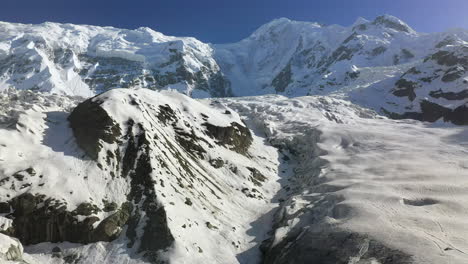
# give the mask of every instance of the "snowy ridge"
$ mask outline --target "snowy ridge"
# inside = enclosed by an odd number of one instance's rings
[[[262,26],[246,39],[230,44],[206,44],[189,37],[171,37],[147,28],[131,30],[104,27],[50,23],[31,25],[0,22],[0,91],[9,88],[37,90],[62,94],[89,96],[115,88],[141,87],[155,90],[162,89],[173,89],[196,98],[279,94],[291,97],[309,95],[327,95],[348,100],[394,118],[413,118],[426,121],[443,120],[462,124],[468,122],[452,117],[466,112],[465,108],[455,110],[466,103],[466,96],[444,101],[437,93],[440,89],[445,93],[467,93],[467,66],[463,59],[467,54],[468,31],[464,29],[455,29],[440,33],[419,33],[398,18],[385,14],[370,21],[359,17],[351,26],[323,25],[318,23],[294,21],[284,18],[277,19]],[[448,50],[461,59],[453,65],[432,65],[432,57]],[[415,67],[422,76],[400,81]],[[450,78],[444,78],[440,71],[452,73]],[[415,90],[405,99],[407,90]],[[421,107],[422,103],[431,107]]]
[[[85,152],[77,146],[67,120],[70,98],[55,96],[49,97],[29,92],[11,94],[4,111],[19,111],[17,119],[5,122],[0,152],[2,173],[1,202],[9,202],[12,214],[7,210],[1,217],[10,224],[2,226],[8,234],[19,237],[25,245],[43,242],[58,242],[62,240],[87,244],[96,240],[117,240],[109,244],[98,242],[97,246],[59,244],[61,257],[73,257],[84,263],[139,263],[147,261],[168,261],[177,263],[190,258],[192,263],[220,262],[237,263],[236,255],[259,246],[247,232],[250,222],[258,218],[258,214],[271,209],[273,205],[267,202],[279,187],[275,182],[277,178],[278,154],[273,147],[266,146],[262,139],[255,136],[250,140],[223,143],[224,138],[215,139],[212,131],[242,123],[238,115],[228,108],[207,106],[175,92],[156,92],[145,89],[135,90],[117,89],[89,100],[102,102],[100,106],[121,129],[121,133],[114,142],[98,141],[98,154],[94,160],[82,141],[78,140]],[[38,229],[22,217],[30,210],[35,214],[42,214],[41,208],[50,206],[46,218],[54,219],[54,203],[63,206],[75,221],[86,223],[92,221],[94,230],[88,238],[81,238],[75,234],[45,233],[38,220]],[[56,245],[44,244],[30,248],[29,263],[48,263],[55,254],[51,250]],[[28,210],[24,207],[28,199],[26,194],[46,197],[43,202]],[[121,226],[107,225],[110,219],[118,222],[126,218],[120,215],[129,202],[133,208]],[[47,222],[50,228],[82,228],[59,220]],[[254,250],[242,257],[251,261],[260,258],[260,251]],[[269,229],[265,226],[254,232],[261,239]],[[112,233],[99,234],[100,226],[106,226]],[[33,234],[26,234],[19,230],[35,230]],[[21,105],[15,105],[15,98],[21,98]],[[151,166],[152,171],[144,171],[145,166]],[[16,231],[6,230],[13,225]],[[102,112],[93,113],[101,118]],[[113,204],[114,208],[105,210]]]
[[[11,87],[19,89],[31,89],[55,93],[87,96],[117,87],[139,86],[156,89],[172,87],[188,94],[195,88],[203,90],[205,94],[228,94],[228,86],[223,81],[217,65],[211,55],[213,51],[210,46],[190,37],[184,38],[166,36],[147,28],[139,28],[135,30],[118,29],[110,27],[101,27],[69,24],[47,23],[36,25],[15,24],[2,22],[0,26],[0,58],[3,65],[0,71],[2,78],[1,90]]]

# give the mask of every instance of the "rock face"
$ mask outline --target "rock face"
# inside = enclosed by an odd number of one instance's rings
[[[468,47],[464,45],[453,45],[456,41],[451,39],[438,44],[440,50],[431,55],[427,56],[424,60],[404,73],[396,83],[392,94],[398,97],[406,98],[412,103],[402,109],[395,106],[391,106],[387,109],[383,107],[383,111],[393,118],[410,118],[423,121],[434,122],[440,119],[446,122],[451,122],[458,125],[467,125],[467,118],[466,105],[468,98],[468,80],[466,80],[468,65]]]
[[[207,129],[207,133],[221,144],[239,153],[244,154],[246,153],[252,142],[252,136],[250,130],[246,127],[235,122],[232,122],[229,126],[223,127],[217,126],[207,123],[203,124]]]
[[[42,195],[35,196],[30,193],[25,193],[11,200],[10,205],[14,212],[11,215],[13,219],[12,228],[6,232],[19,239],[24,245],[29,245],[44,242],[61,242],[66,241],[85,244],[100,241],[111,241],[119,236],[122,227],[127,223],[132,210],[132,204],[123,204],[121,208],[99,223],[96,228],[93,225],[100,220],[98,217],[90,215],[97,213],[100,209],[89,204],[81,204],[78,208],[73,211],[68,211],[66,205]],[[83,216],[84,220],[78,221],[77,216]]]
[[[299,234],[289,236],[266,252],[265,258],[263,263],[280,264],[285,264],[289,263],[293,264],[310,263],[337,264],[346,264],[353,260],[360,262],[357,263],[370,263],[375,262],[385,264],[407,264],[414,263],[411,256],[400,251],[388,248],[377,241],[368,238],[358,234],[337,231],[328,233],[328,232],[317,231],[306,229]]]
[[[86,153],[91,159],[96,160],[102,147],[101,141],[111,144],[116,142],[121,135],[121,131],[119,125],[115,123],[115,121],[110,118],[106,111],[101,108],[99,100],[88,99],[84,102],[79,104],[69,116],[70,125],[73,130],[75,136],[78,144]]]

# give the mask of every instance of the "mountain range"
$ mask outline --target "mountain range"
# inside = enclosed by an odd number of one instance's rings
[[[371,21],[360,18],[352,25],[347,27],[306,22],[299,22],[281,18],[262,26],[246,39],[232,44],[207,44],[190,37],[169,37],[148,28],[132,30],[103,27],[50,23],[31,25],[0,23],[0,89],[5,90],[11,87],[71,95],[90,96],[115,88],[138,87],[153,89],[174,89],[195,98],[278,94],[290,97],[309,95],[326,95],[348,100],[386,115],[398,118],[413,118],[432,122],[441,118],[456,123],[467,123],[466,116],[468,51],[468,30],[456,29],[441,33],[419,33],[397,18],[385,14]]]
[[[148,28],[132,30],[80,25],[49,23],[33,25],[0,22],[0,263],[59,264],[110,263],[114,264],[165,263],[197,263],[288,264],[315,263],[346,264],[467,263],[468,173],[468,79],[468,30],[455,29],[442,33],[419,33],[397,18],[385,14],[370,21],[360,18],[350,27],[297,21],[281,18],[262,26],[246,39],[230,44],[208,44],[189,37],[169,37]]]

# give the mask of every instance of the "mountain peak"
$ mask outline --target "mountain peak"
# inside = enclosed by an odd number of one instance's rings
[[[358,17],[354,23],[353,22],[352,27],[354,27],[362,24],[366,24],[370,22],[370,21],[362,17]]]
[[[386,15],[378,16],[372,23],[372,24],[377,25],[381,25],[387,28],[388,28],[408,33],[414,33],[415,31],[409,26],[404,22],[398,18],[390,15],[384,14]]]

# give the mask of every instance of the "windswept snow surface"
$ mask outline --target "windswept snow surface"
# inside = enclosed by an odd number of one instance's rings
[[[358,108],[347,102],[323,97],[305,97],[290,99],[278,96],[268,96],[223,100],[227,105],[235,109],[253,125],[262,128],[270,142],[286,152],[295,152],[288,164],[296,173],[283,185],[285,201],[277,214],[277,225],[270,254],[280,251],[286,259],[278,258],[276,263],[307,263],[313,259],[295,258],[305,252],[292,253],[281,247],[274,248],[289,236],[300,238],[296,233],[342,231],[361,234],[390,248],[398,250],[411,256],[411,263],[468,263],[468,231],[465,227],[468,216],[468,163],[466,159],[468,152],[468,130],[464,127],[450,127],[413,121],[396,121],[377,116],[371,112]],[[368,263],[363,256],[367,249],[365,240],[361,252],[357,251],[354,259],[349,259],[349,263]],[[373,263],[387,263],[380,259],[373,259],[371,255],[367,260]],[[404,263],[395,258],[393,263]],[[338,246],[339,250],[346,251],[345,247]],[[314,250],[302,244],[303,249]],[[288,245],[301,249],[301,245]],[[320,256],[320,251],[313,251]]]

